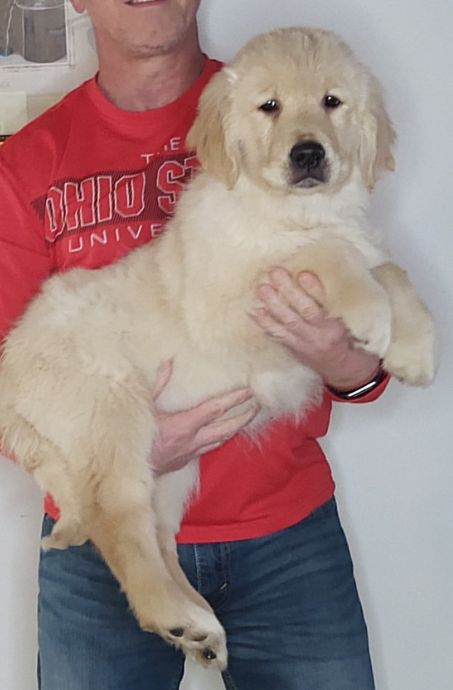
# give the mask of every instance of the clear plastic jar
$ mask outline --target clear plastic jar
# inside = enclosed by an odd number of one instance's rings
[[[15,6],[21,14],[22,34],[22,48],[21,53],[25,60],[37,63],[50,63],[64,58],[67,52],[66,33],[66,14],[64,0],[15,0]]]

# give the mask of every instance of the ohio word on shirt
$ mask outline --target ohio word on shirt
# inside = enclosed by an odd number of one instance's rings
[[[195,155],[175,151],[177,143],[182,145],[178,138],[169,142],[160,154],[141,154],[146,166],[135,171],[98,171],[83,179],[64,179],[56,181],[49,189],[46,196],[36,199],[32,204],[44,223],[46,240],[51,244],[58,243],[58,254],[63,257],[65,268],[80,264],[81,254],[85,254],[84,265],[99,266],[105,263],[105,253],[111,256],[112,244],[123,245],[130,247],[148,242],[160,234],[167,220],[174,212],[178,196],[184,185],[191,177],[197,166]]]

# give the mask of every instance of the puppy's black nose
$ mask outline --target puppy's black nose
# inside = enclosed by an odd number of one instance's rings
[[[326,152],[323,146],[319,143],[315,141],[306,141],[297,144],[290,150],[290,158],[293,164],[298,168],[302,170],[309,171],[319,166],[326,156]]]

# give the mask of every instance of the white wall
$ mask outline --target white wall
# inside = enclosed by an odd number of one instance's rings
[[[373,215],[382,227],[395,256],[407,269],[434,312],[439,327],[441,363],[436,383],[428,390],[408,390],[393,382],[385,397],[371,406],[337,408],[327,447],[337,480],[340,507],[355,559],[358,580],[369,624],[378,690],[451,690],[453,673],[453,551],[450,546],[452,515],[450,495],[453,491],[450,388],[452,383],[453,281],[452,275],[453,235],[449,229],[453,221],[452,186],[453,137],[450,124],[453,102],[451,71],[453,63],[453,10],[450,0],[305,0],[204,0],[201,15],[204,45],[210,53],[227,59],[251,34],[279,25],[303,23],[333,28],[342,34],[377,73],[387,88],[390,110],[398,130],[397,172],[380,183],[374,198]],[[5,461],[0,467],[0,687],[4,690],[34,690],[35,622],[35,576],[41,499],[29,479]],[[223,686],[214,678],[192,669],[184,683],[184,690],[217,690]]]

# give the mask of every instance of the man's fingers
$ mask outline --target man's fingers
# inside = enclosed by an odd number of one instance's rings
[[[276,320],[272,314],[265,308],[257,308],[254,313],[251,313],[251,316],[260,327],[268,334],[277,339],[286,341],[288,335],[288,331],[285,324],[283,324],[280,320]]]
[[[171,377],[172,373],[172,360],[166,360],[160,364],[157,373],[156,379],[152,393],[152,399],[156,401],[165,388],[169,381]]]
[[[295,351],[300,348],[301,330],[301,325],[293,331],[280,322],[275,320],[265,309],[259,309],[251,316],[255,321],[267,334],[283,343],[287,347]],[[308,332],[305,339],[310,340],[310,334]],[[303,324],[304,329],[311,328],[304,324]]]
[[[169,413],[157,410],[158,434],[153,449],[151,464],[155,472],[163,473],[178,470],[192,459],[221,445],[253,419],[259,409],[255,400],[251,401],[253,394],[249,388],[241,388],[212,398],[192,408]],[[162,390],[169,378],[168,369],[164,368],[157,390]]]
[[[295,328],[300,320],[300,316],[296,312],[291,306],[286,296],[279,293],[272,285],[267,284],[263,284],[258,287],[257,293],[268,312],[271,317],[281,323],[290,328]]]
[[[222,446],[225,441],[220,441],[215,443],[209,444],[200,448],[198,452],[198,456],[200,456],[210,452],[211,451],[215,450]]]
[[[205,453],[208,446],[224,443],[236,434],[254,419],[260,408],[255,401],[239,414],[209,424],[201,429],[196,437],[197,446],[204,449]]]
[[[307,271],[300,272],[297,277],[297,282],[304,291],[315,300],[318,304],[323,305],[325,298],[325,293],[324,288],[320,280],[314,273]]]
[[[249,400],[253,397],[253,392],[248,388],[241,388],[216,396],[205,401],[188,411],[188,413],[191,417],[196,431],[197,430],[217,420],[224,415],[230,410],[239,405]]]
[[[321,284],[314,274],[306,272],[300,274],[300,285],[295,282],[292,276],[281,268],[273,268],[270,273],[272,285],[295,312],[304,319],[311,322],[324,318],[324,311],[314,299],[307,292],[303,286],[304,282],[310,284],[316,292],[316,286],[318,286],[318,294],[322,289]]]
[[[288,272],[280,268],[270,270],[269,277],[270,283],[260,284],[257,289],[257,294],[272,317],[283,324],[290,330],[299,330],[304,327],[304,322],[308,325],[315,324],[326,316],[319,304],[299,286]],[[303,274],[307,277],[312,274]],[[316,283],[317,278],[312,276]]]

